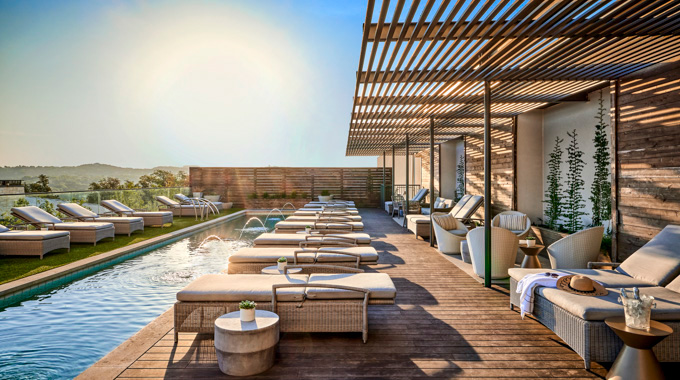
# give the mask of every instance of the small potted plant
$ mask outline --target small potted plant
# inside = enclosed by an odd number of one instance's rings
[[[331,196],[329,191],[327,190],[323,190],[318,197],[320,203],[321,202],[327,202],[331,201]]]
[[[255,312],[256,304],[254,301],[244,300],[239,303],[240,317],[241,322],[250,322],[255,320]]]
[[[308,225],[305,227],[305,231],[307,234],[311,234],[312,228],[312,226]]]
[[[534,247],[536,243],[536,238],[532,236],[528,237],[527,236],[526,241],[527,247]]]
[[[284,271],[287,264],[287,258],[285,257],[280,257],[277,261],[277,269],[280,271]]]

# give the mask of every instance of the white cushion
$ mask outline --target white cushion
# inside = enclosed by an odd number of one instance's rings
[[[11,209],[12,212],[20,216],[20,218],[25,220],[30,223],[44,222],[45,223],[63,223],[60,219],[35,206],[26,206],[24,207],[15,207]]]
[[[308,275],[275,275],[253,274],[232,274],[228,275],[218,274],[209,274],[198,278],[177,293],[177,300],[181,301],[198,302],[222,301],[237,302],[248,300],[259,302],[271,302],[273,293],[272,286],[276,284],[307,284]],[[278,301],[301,301],[304,297],[304,287],[277,289]]]
[[[2,225],[0,225],[0,233],[3,232],[9,231],[9,228],[6,227]]]
[[[388,274],[382,273],[342,273],[340,274],[311,274],[308,282],[309,286],[306,289],[306,295],[308,299],[350,299],[363,298],[365,293],[340,289],[313,287],[314,283],[333,285],[339,285],[366,289],[370,290],[370,299],[394,299],[396,296],[396,288]]]
[[[499,214],[499,227],[502,228],[513,231],[523,231],[526,227],[526,215],[522,214]]]
[[[620,273],[626,274],[634,278],[662,286],[669,284],[680,272],[680,226],[674,225],[668,225],[646,244],[626,259],[617,269]]]
[[[299,246],[300,242],[306,241],[305,234],[281,233],[263,233],[254,240],[254,245],[292,245]],[[344,237],[357,240],[359,244],[370,244],[371,240],[369,235],[364,233],[347,233],[337,235]],[[327,236],[322,240],[327,241],[347,241],[344,239],[339,239],[331,236]],[[314,237],[309,239],[309,241],[320,241],[322,235],[317,235]]]
[[[105,200],[101,202],[101,205],[115,212],[130,212],[134,211],[134,210],[127,206],[116,200]]]
[[[96,218],[98,215],[92,211],[85,208],[75,203],[63,203],[58,205],[58,208],[70,216],[75,217],[91,217]]]
[[[55,224],[54,227],[57,230],[99,230],[103,229],[114,228],[114,225],[111,223],[89,222],[76,222],[72,223],[63,223]]]
[[[379,256],[377,251],[372,247],[323,247],[316,255],[316,260],[318,263],[347,262],[356,262],[356,257],[348,255],[339,254],[344,252],[362,255],[361,256],[360,261],[361,263],[376,262]],[[334,252],[341,252],[339,253],[332,253]]]
[[[10,230],[0,233],[0,240],[14,240],[29,241],[46,240],[56,238],[69,236],[69,231],[44,231],[40,230],[20,231],[8,231]]]
[[[279,257],[286,257],[289,264],[294,263],[294,252],[302,249],[298,248],[243,248],[233,254],[229,258],[229,262],[236,263],[272,263],[274,266]],[[317,250],[313,249],[305,253],[300,253],[297,255],[298,263],[314,263]]]

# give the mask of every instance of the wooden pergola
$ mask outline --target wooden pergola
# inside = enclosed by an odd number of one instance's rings
[[[515,116],[534,109],[566,101],[583,101],[586,92],[612,84],[617,98],[617,78],[680,55],[680,1],[654,0],[614,0],[610,1],[580,0],[545,1],[541,0],[514,1],[508,0],[485,1],[415,0],[408,3],[404,0],[368,0],[346,154],[350,156],[378,156],[391,152],[402,155],[429,149],[432,163],[435,145],[461,136],[484,134],[484,150],[486,256],[485,286],[490,286],[491,126],[512,123]],[[430,192],[434,193],[434,165],[430,164]],[[618,113],[615,101],[611,108]]]

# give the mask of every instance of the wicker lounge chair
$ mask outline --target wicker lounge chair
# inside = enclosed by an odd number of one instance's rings
[[[300,247],[305,246],[330,245],[370,245],[371,239],[369,235],[364,233],[343,233],[343,231],[327,230],[321,230],[308,234],[292,233],[288,234],[284,233],[264,233],[254,239],[254,247],[285,247],[296,246]]]
[[[82,221],[100,222],[107,223],[112,223],[114,226],[115,234],[121,235],[121,234],[130,236],[133,231],[144,231],[144,222],[142,217],[102,217],[95,213],[75,203],[63,203],[58,205],[59,210],[70,217]]]
[[[483,203],[483,196],[475,195],[464,195],[451,210],[449,213],[464,224],[470,224],[475,213]],[[418,237],[426,238],[430,236],[430,215],[407,215],[407,228]]]
[[[28,231],[12,230],[0,224],[0,255],[7,255],[11,256],[15,255],[30,256],[39,256],[41,260],[45,254],[58,249],[65,248],[70,252],[70,237],[68,231],[40,231],[42,230]]]
[[[645,245],[626,259],[623,263],[590,263],[589,268],[600,265],[615,266],[617,270],[585,269],[559,269],[560,272],[585,275],[603,284],[610,293],[604,297],[584,297],[553,288],[537,287],[534,291],[534,308],[532,314],[536,319],[554,332],[584,359],[585,368],[589,369],[592,361],[601,362],[613,362],[622,346],[622,341],[604,322],[605,318],[624,315],[623,307],[618,300],[620,288],[639,287],[641,293],[655,297],[656,307],[651,310],[652,319],[661,321],[673,328],[674,333],[653,348],[659,361],[680,362],[680,275],[680,226],[669,225]],[[511,276],[510,287],[510,307],[520,306],[520,296],[516,292],[518,281],[528,274],[545,272],[545,269],[527,269],[513,268],[508,272]]]
[[[177,301],[174,306],[174,320],[175,342],[180,332],[205,333],[214,333],[214,320],[223,314],[238,310],[239,301],[246,299],[256,301],[258,309],[274,311],[280,316],[280,332],[362,332],[362,338],[365,343],[368,338],[368,319],[367,310],[370,305],[387,305],[394,304],[396,289],[388,274],[380,273],[333,273],[329,274],[273,275],[245,274],[221,275],[217,274],[202,276],[177,293]],[[340,271],[361,271],[355,269],[339,267]]]
[[[186,216],[192,216],[196,218],[200,217],[202,218],[208,215],[212,211],[207,204],[198,202],[187,204],[183,204],[167,197],[163,196],[156,196],[156,200],[164,206],[159,210],[172,212],[173,216],[179,217]]]
[[[341,217],[353,222],[361,222],[363,218],[359,215],[352,215],[345,213],[323,213],[325,214],[313,215],[296,215],[294,214],[288,217],[286,217],[285,221],[310,222],[316,221],[318,218],[318,216],[329,217]]]
[[[149,211],[135,210],[115,200],[103,200],[101,205],[117,215],[124,216],[142,217],[144,220],[144,226],[160,226],[161,228],[166,224],[173,222],[173,213],[169,211]]]
[[[334,213],[354,215],[359,215],[358,210],[354,209],[333,209],[315,208],[311,208],[303,207],[295,211],[293,215],[306,216],[314,216],[320,213],[326,213],[324,214]]]
[[[326,229],[330,229],[354,231],[364,231],[364,224],[361,222],[355,222],[350,219],[343,218],[345,217],[320,216],[312,221],[292,221],[286,220],[276,223],[275,228],[275,233],[288,233],[305,230],[306,226],[310,226],[315,230]]]
[[[183,194],[179,193],[174,195],[174,198],[178,200],[182,204],[186,205],[197,204],[204,204],[208,206],[211,210],[217,213],[224,209],[224,203],[217,201],[211,201],[205,198],[201,197],[195,197],[191,198]]]
[[[509,277],[508,270],[514,267],[519,246],[519,240],[516,235],[506,229],[495,227],[491,227],[491,259],[492,279],[501,279]],[[484,278],[485,258],[485,232],[483,227],[478,227],[468,232],[467,238],[467,242],[470,252],[473,270],[477,276]]]
[[[597,261],[600,251],[604,230],[604,226],[598,226],[576,232],[565,237],[548,246],[547,250],[552,269],[581,269],[586,268],[589,262]]]
[[[526,214],[516,211],[503,211],[495,216],[492,220],[491,225],[494,227],[498,227],[505,228],[517,235],[520,240],[525,238],[529,233],[531,229],[531,221]],[[524,223],[522,223],[522,228],[507,228],[510,227],[516,227],[507,225],[508,221],[508,218],[502,216],[510,216],[510,218],[515,218],[524,219]]]
[[[369,265],[376,264],[378,259],[378,253],[373,247],[367,246],[351,247],[295,248],[244,248],[236,252],[229,257],[228,274],[259,274],[262,269],[268,266],[276,265],[277,259],[281,257],[286,257],[289,264],[295,265],[300,264],[315,264],[324,265],[345,266],[357,268],[361,265]]]
[[[113,223],[91,222],[65,222],[58,218],[35,206],[26,206],[24,207],[15,207],[11,209],[11,214],[27,223],[39,228],[46,227],[51,230],[66,231],[70,232],[70,243],[93,243],[95,246],[98,241],[109,237],[115,240],[115,229]]]

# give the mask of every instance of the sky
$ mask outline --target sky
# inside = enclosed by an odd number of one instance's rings
[[[235,166],[376,166],[375,157],[345,157],[348,131],[367,0],[177,1],[59,1],[1,0],[0,5],[0,166],[29,165],[75,165],[95,162],[141,168],[165,165]]]

